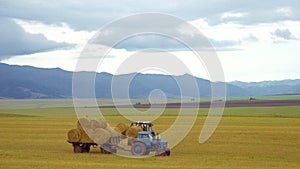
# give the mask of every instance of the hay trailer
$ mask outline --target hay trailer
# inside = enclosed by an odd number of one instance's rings
[[[108,141],[100,146],[100,152],[103,154],[107,154],[116,153],[117,151],[118,144],[120,143],[121,139],[120,135],[115,137],[110,137]],[[74,153],[88,153],[90,151],[90,147],[97,147],[98,145],[97,143],[93,142],[75,142],[67,141],[73,145],[73,149]]]
[[[90,120],[86,118],[82,118],[77,121],[77,128],[69,130],[67,134],[68,138],[68,142],[72,144],[74,153],[87,153],[90,151],[90,147],[94,147],[100,146],[100,153],[107,154],[116,153],[118,149],[121,150],[130,152],[134,155],[138,156],[147,155],[151,152],[156,152],[156,156],[169,156],[170,152],[167,141],[161,140],[160,134],[154,132],[152,129],[153,124],[150,122],[146,122],[140,121],[132,123],[130,126],[123,123],[119,123],[114,129],[107,127],[106,121],[99,119],[95,120],[95,119]],[[119,144],[123,139],[127,139],[128,148],[120,147]]]

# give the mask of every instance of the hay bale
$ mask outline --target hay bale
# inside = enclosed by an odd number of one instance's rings
[[[120,133],[116,131],[112,128],[109,126],[105,129],[110,133],[111,138],[112,137],[121,136],[121,134]]]
[[[100,118],[98,118],[97,121],[99,122],[100,126],[100,128],[106,129],[107,127],[107,123],[104,119]]]
[[[120,123],[113,129],[119,133],[123,134],[121,135],[126,135],[126,132],[129,128],[129,126],[123,123]]]
[[[92,132],[94,130],[88,129],[90,130],[86,130],[88,131],[86,132],[82,130],[81,133],[81,137],[80,142],[85,143],[93,143],[93,140],[91,139],[93,135]]]
[[[90,125],[90,120],[87,118],[84,117],[79,119],[78,118],[78,122],[80,122],[80,124],[84,127],[89,127]]]
[[[92,120],[91,119],[90,124],[91,129],[96,130],[94,129],[100,128],[100,123],[96,120]]]
[[[83,130],[91,127],[91,125],[90,120],[86,118],[80,118],[79,120],[78,118],[77,125],[77,129],[82,130],[80,131],[85,131]]]
[[[101,128],[106,129],[107,125],[107,124],[104,120],[99,118],[100,119],[92,120],[90,122],[90,127],[94,130],[98,128]]]
[[[137,126],[133,126],[129,128],[126,132],[126,136],[129,137],[133,138],[137,138],[138,132],[139,132],[143,131],[141,127]]]
[[[94,131],[94,135],[93,138],[94,142],[95,142],[99,145],[106,143],[109,139],[110,137],[110,132],[102,128],[98,128]]]
[[[79,142],[81,138],[81,132],[77,129],[73,129],[69,130],[67,134],[68,140],[68,141],[73,142]]]

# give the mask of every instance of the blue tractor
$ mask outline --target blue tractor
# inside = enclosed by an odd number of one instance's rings
[[[152,129],[153,124],[150,122],[135,122],[135,125],[141,127],[143,131],[142,132],[138,132],[137,138],[134,139],[129,141],[128,143],[131,147],[131,151],[133,155],[140,156],[147,155],[151,152],[156,152],[156,156],[170,156],[170,150],[168,147],[168,142],[166,141],[162,141],[161,138],[160,134],[155,134],[155,133]]]

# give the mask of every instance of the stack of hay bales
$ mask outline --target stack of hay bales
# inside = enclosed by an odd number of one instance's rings
[[[112,129],[107,124],[103,119],[99,118],[79,118],[77,122],[77,127],[78,128],[69,130],[68,135],[67,133],[68,141],[71,142],[91,143],[96,143],[100,145],[108,141],[110,137],[120,136],[120,134]]]
[[[77,127],[78,128],[69,130],[68,135],[67,133],[68,141],[70,142],[91,143],[96,143],[99,145],[103,144],[108,141],[111,137],[123,136],[124,137],[136,138],[137,137],[137,133],[142,131],[141,127],[136,126],[132,126],[130,127],[123,123],[118,123],[114,129],[109,126],[103,119],[99,118],[79,118],[77,122]]]
[[[79,141],[79,142],[86,143],[91,143],[93,142],[91,137],[90,139],[89,135],[92,133],[90,132],[92,132],[90,127],[91,125],[90,120],[87,118],[80,118],[79,120],[78,118],[77,125],[77,129],[80,131],[81,137]]]

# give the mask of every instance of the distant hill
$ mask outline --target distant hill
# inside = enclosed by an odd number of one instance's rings
[[[0,97],[5,98],[23,99],[26,98],[60,98],[71,97],[72,89],[71,91],[72,79],[72,73],[70,72],[64,71],[60,69],[46,69],[36,68],[28,66],[12,66],[4,64],[0,64],[0,78],[1,76],[0,83],[1,88],[0,91]]]
[[[272,81],[252,82],[245,82],[235,81],[228,83],[230,84],[241,88],[249,95],[255,96],[268,95],[281,95],[285,94],[287,95],[300,94],[300,80],[298,79],[294,80],[288,80]]]
[[[122,98],[126,97],[128,90],[130,98],[147,98],[154,89],[161,89],[167,97],[172,98],[180,97],[180,90],[177,84],[180,84],[186,95],[183,97],[194,97],[198,95],[192,88],[190,81],[195,80],[198,86],[199,93],[201,97],[210,97],[211,93],[210,87],[211,83],[210,81],[192,76],[187,74],[179,76],[162,75],[154,74],[136,74],[134,77],[133,74],[117,75],[112,75],[108,73],[97,73],[95,80],[95,92],[97,98],[111,98],[111,83],[113,78],[116,85],[114,87],[114,97]],[[37,68],[29,66],[21,66],[9,65],[0,63],[0,98],[22,99],[35,98],[72,98],[72,81],[73,73],[58,68],[50,69]],[[300,93],[300,80],[284,80],[282,81],[270,81],[254,83],[248,83],[236,81],[228,83],[226,83],[228,97],[239,96],[259,96],[266,95],[289,94],[293,94]],[[91,72],[80,72],[80,74],[85,75],[91,74]],[[131,78],[130,84],[127,90],[126,83]]]

